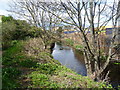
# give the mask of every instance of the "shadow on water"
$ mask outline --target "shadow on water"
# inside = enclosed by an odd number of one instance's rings
[[[62,46],[55,43],[55,48],[54,46],[52,54],[54,58],[54,59],[58,60],[60,63],[73,70],[79,74],[84,75],[82,76],[86,76],[86,70],[83,57],[79,57],[82,56],[76,52],[75,54],[73,50],[73,49],[69,47],[65,46]]]

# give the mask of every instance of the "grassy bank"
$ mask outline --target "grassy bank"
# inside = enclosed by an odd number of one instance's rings
[[[63,66],[56,60],[54,60],[49,51],[49,49],[44,50],[43,48],[42,50],[43,44],[42,46],[40,38],[30,38],[32,39],[18,41],[15,43],[9,48],[3,51],[3,61],[2,65],[3,65],[2,73],[3,85],[3,89],[18,88],[26,88],[24,87],[31,88],[105,88],[109,87],[104,84],[99,82],[95,82],[87,77],[85,76],[78,75],[78,74],[69,69],[64,66]]]

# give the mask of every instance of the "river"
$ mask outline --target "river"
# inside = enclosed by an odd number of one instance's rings
[[[52,54],[54,58],[55,59],[59,61],[62,65],[64,65],[69,68],[73,70],[79,74],[84,75],[82,76],[86,76],[86,70],[84,62],[85,61],[78,58],[79,56],[78,57],[76,56],[77,54],[75,56],[73,49],[69,47],[65,46],[62,46],[55,43],[55,47],[53,49],[53,53]]]
[[[67,67],[71,69],[79,74],[83,75],[84,76],[88,75],[87,74],[85,65],[83,55],[80,55],[80,53],[75,51],[71,48],[67,46],[62,46],[56,43],[55,44],[55,45],[53,49],[52,56],[53,54],[54,59],[58,60],[61,64],[66,66]],[[118,87],[119,84],[120,86],[120,74],[119,76],[120,72],[120,65],[118,65],[110,64],[108,68],[106,69],[109,69],[110,72],[109,77],[109,83],[111,83],[113,87],[116,87],[114,88]]]

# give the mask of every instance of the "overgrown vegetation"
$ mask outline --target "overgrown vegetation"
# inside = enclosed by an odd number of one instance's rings
[[[37,71],[35,71],[28,75],[28,78],[32,81],[30,87],[34,87],[34,88],[38,87],[45,88],[99,88],[97,87],[102,88],[108,88],[112,86],[107,86],[104,84],[97,82],[95,82],[87,77],[82,77],[84,76],[79,75],[71,70],[63,66],[56,64],[47,63],[45,64],[38,64],[38,66],[36,70]]]
[[[87,77],[84,77],[63,66],[56,60],[54,60],[49,51],[49,49],[45,50],[44,49],[40,49],[40,47],[43,48],[42,40],[36,36],[37,34],[40,35],[36,32],[35,31],[33,36],[33,32],[29,32],[28,29],[31,28],[26,22],[19,20],[17,21],[22,22],[25,22],[20,25],[18,24],[14,24],[17,20],[12,19],[14,18],[9,17],[5,18],[4,16],[3,23],[3,25],[6,21],[7,26],[10,22],[14,22],[13,24],[13,26],[15,25],[14,31],[13,28],[11,26],[5,27],[6,32],[3,33],[3,48],[4,48],[3,52],[2,67],[3,65],[2,73],[3,89],[12,89],[20,87],[21,88],[31,87],[32,88],[105,88],[109,87],[104,84],[99,82],[95,82]],[[69,40],[68,39],[68,43],[72,45],[74,43]],[[25,30],[27,34],[23,34],[20,32],[24,32]],[[24,24],[27,25],[29,26],[24,26]],[[25,39],[28,37],[29,37],[29,39]],[[5,43],[10,42],[7,44]],[[34,26],[34,28],[33,31],[35,28]],[[12,37],[7,37],[10,36]]]
[[[65,45],[69,46],[73,46],[74,45],[74,41],[70,39],[65,39]]]
[[[31,57],[27,57],[23,51],[22,53],[23,49],[23,45],[24,45],[22,41],[20,41],[13,46],[4,51],[3,54],[2,64],[3,64],[2,74],[3,90],[4,88],[6,89],[18,87],[20,86],[20,83],[18,83],[19,77],[21,76],[22,72],[24,69],[21,70],[20,68],[31,68],[36,66],[37,62],[33,60],[35,59]]]
[[[39,29],[36,27],[32,26],[25,21],[23,20],[16,20],[11,17],[12,16],[5,17],[7,16],[3,16],[2,19],[2,42],[3,40],[2,45],[3,49],[6,49],[13,45],[13,44],[17,42],[17,40],[25,40],[29,38],[40,37],[40,33],[43,31],[39,28]]]
[[[77,49],[83,49],[83,46],[81,45],[75,45],[74,47]]]
[[[2,87],[4,89],[9,89],[7,90],[14,88],[19,87],[19,83],[16,82],[16,81],[20,75],[21,73],[17,68],[9,67],[5,67],[7,68],[3,68],[2,71],[2,84],[3,82]]]

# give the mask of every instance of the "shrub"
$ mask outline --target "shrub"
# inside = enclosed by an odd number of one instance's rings
[[[74,43],[73,40],[69,39],[65,39],[66,44],[70,46],[73,46]]]
[[[5,17],[7,16],[2,16],[2,22],[5,22],[13,20],[13,17],[11,16]]]
[[[19,65],[22,67],[26,67],[31,68],[32,67],[36,67],[37,62],[30,59],[27,59],[26,57],[26,59],[19,62]]]
[[[26,21],[22,20],[16,20],[11,17],[12,16],[5,17],[7,16],[3,16],[2,19],[2,23],[3,21],[2,26],[2,43],[3,49],[6,49],[10,47],[11,45],[12,40],[22,40],[27,39],[25,38],[29,36],[29,32],[28,32],[31,28],[31,27]]]
[[[13,37],[12,37],[14,34],[16,26],[15,25],[13,21],[9,22],[4,22],[2,25],[2,48],[5,49],[6,49],[11,46],[11,42]]]
[[[76,45],[75,48],[78,49],[83,49],[83,46],[81,45]]]
[[[7,90],[12,89],[18,87],[19,85],[15,80],[21,73],[18,69],[11,67],[7,68],[3,68],[2,71],[2,88],[5,89],[9,89]]]

